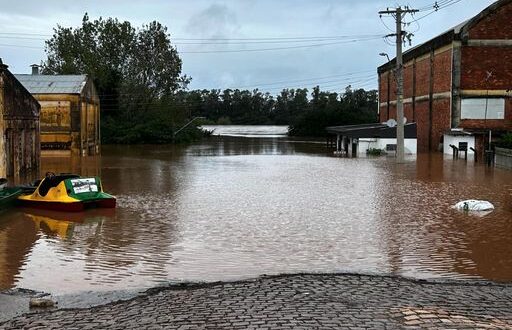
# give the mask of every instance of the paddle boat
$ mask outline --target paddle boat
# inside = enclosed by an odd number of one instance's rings
[[[7,187],[7,179],[1,178],[0,179],[0,210],[3,210],[9,208],[15,204],[17,199],[23,192],[22,188],[16,187]]]
[[[37,185],[33,193],[19,196],[18,200],[22,206],[51,210],[66,211],[82,211],[87,208],[93,207],[106,208],[113,208],[117,205],[115,197],[104,192],[99,178],[95,177],[83,177],[73,174],[64,174],[56,175],[49,171],[42,180],[36,183]]]

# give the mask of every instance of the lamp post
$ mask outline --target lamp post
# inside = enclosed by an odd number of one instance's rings
[[[489,81],[494,73],[491,71],[486,71],[486,80],[485,78],[487,90],[486,91],[485,112],[484,117],[484,121],[487,125],[488,102],[489,100]],[[492,131],[490,127],[489,129],[489,134],[488,139],[489,139],[488,143],[488,147],[487,154],[488,158],[487,163],[488,161],[488,166],[491,166],[492,162],[492,150],[491,146],[492,140]]]
[[[387,58],[388,62],[390,62],[390,59],[387,53],[381,52],[383,53],[379,53],[379,55]]]

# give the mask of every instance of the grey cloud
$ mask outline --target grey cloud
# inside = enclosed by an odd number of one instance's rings
[[[213,4],[193,16],[189,20],[186,26],[186,30],[193,35],[205,37],[228,37],[237,33],[240,27],[237,20],[237,16],[235,12],[229,9],[226,5],[217,4]]]

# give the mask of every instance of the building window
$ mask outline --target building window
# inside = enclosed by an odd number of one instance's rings
[[[467,98],[461,100],[461,119],[504,119],[505,105],[505,98]]]

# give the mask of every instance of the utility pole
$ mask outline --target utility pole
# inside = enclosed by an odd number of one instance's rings
[[[402,44],[409,35],[402,30],[402,20],[405,15],[409,13],[415,13],[419,11],[407,7],[403,8],[399,7],[392,10],[388,9],[384,11],[380,11],[378,15],[388,14],[393,16],[396,21],[396,65],[395,74],[397,85],[396,99],[397,122],[397,130],[396,134],[397,138],[397,163],[404,163],[405,148],[404,145],[404,121],[403,98],[403,69],[402,48]]]

